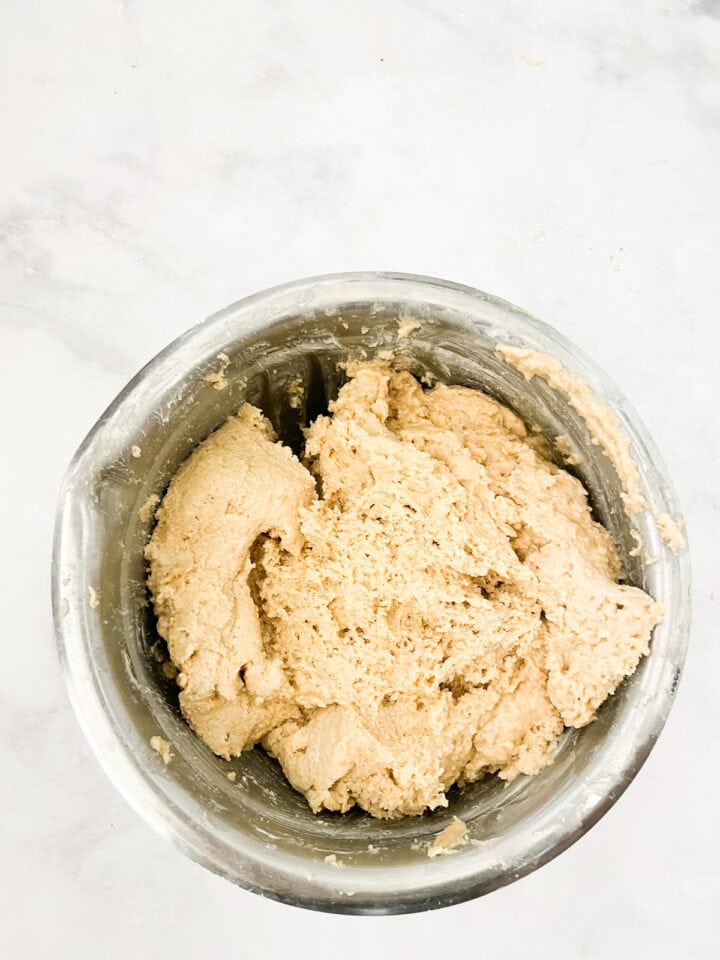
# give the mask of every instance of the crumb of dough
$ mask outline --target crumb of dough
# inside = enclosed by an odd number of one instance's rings
[[[166,650],[165,645],[161,642],[156,642],[149,648],[152,656],[161,666],[166,660]]]
[[[100,604],[100,596],[98,592],[94,587],[90,586],[88,588],[88,605],[93,609],[97,609]]]
[[[210,372],[206,374],[204,379],[213,386],[213,388],[219,391],[223,390],[227,387],[228,383],[226,376],[227,370],[230,363],[230,358],[225,352],[217,354],[217,358],[220,362],[218,369]]]
[[[297,377],[290,381],[287,388],[288,404],[292,409],[299,409],[302,405],[304,394],[304,389],[302,377]]]
[[[173,680],[177,678],[179,672],[177,667],[175,663],[171,660],[165,660],[162,664],[162,671],[165,677],[169,679]]]
[[[138,511],[138,516],[141,522],[147,522],[153,517],[156,507],[160,502],[160,497],[156,494],[151,494],[142,505]]]
[[[633,528],[630,532],[631,537],[635,545],[628,551],[630,557],[637,557],[643,555],[644,551],[643,543],[637,530]]]
[[[673,518],[666,513],[658,513],[655,518],[660,534],[667,545],[676,553],[685,546],[685,538],[683,532],[685,525],[685,520],[681,518],[677,519]]]
[[[131,448],[131,456],[136,459],[141,457],[142,453],[142,448],[138,445],[133,445]]]
[[[153,750],[158,753],[165,765],[168,765],[174,756],[174,753],[172,752],[170,743],[159,735],[155,735],[150,738],[150,745]]]
[[[644,561],[646,566],[651,566],[659,562],[660,557],[652,555],[646,553],[644,556]]]
[[[234,782],[236,781],[236,772],[234,771],[230,771],[226,773],[226,777],[229,781]]]
[[[414,331],[420,328],[420,324],[418,321],[411,318],[400,316],[398,319],[398,336],[401,338],[406,338]]]
[[[361,326],[360,331],[361,335],[366,335],[369,331],[369,327],[367,326]]]
[[[279,761],[290,783],[305,796],[313,810],[347,811],[356,804],[377,817],[390,818],[445,806],[449,787],[494,773],[507,780],[536,773],[551,762],[563,727],[583,727],[648,651],[652,629],[662,616],[662,607],[640,589],[616,583],[620,566],[610,534],[592,518],[583,484],[539,453],[520,418],[493,399],[469,388],[441,385],[425,391],[411,374],[371,362],[353,365],[329,416],[319,416],[307,430],[303,462],[278,441],[267,418],[248,404],[197,448],[176,474],[158,511],[158,521],[146,553],[158,628],[179,671],[180,706],[190,725],[217,754],[228,759],[259,743]]]
[[[534,376],[542,377],[554,389],[564,394],[570,404],[584,420],[590,432],[592,442],[601,447],[616,470],[624,491],[621,495],[628,515],[632,518],[645,509],[650,509],[659,532],[665,543],[674,553],[685,547],[685,541],[681,531],[685,520],[672,518],[666,514],[658,512],[654,506],[648,503],[642,492],[637,464],[632,454],[630,442],[611,410],[597,398],[588,384],[568,372],[557,358],[527,349],[498,343],[495,351],[529,380]]]
[[[431,371],[427,370],[420,377],[420,382],[428,388],[432,388],[437,382],[437,378]]]
[[[560,455],[565,463],[571,466],[579,466],[579,460],[575,457],[569,437],[565,435],[558,435],[554,441],[554,447]]]
[[[454,818],[451,822],[434,840],[428,849],[427,853],[428,857],[433,858],[447,853],[466,843],[468,839],[466,825],[460,818]]]

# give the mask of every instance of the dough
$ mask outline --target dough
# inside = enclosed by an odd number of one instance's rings
[[[529,380],[533,377],[541,377],[554,389],[564,394],[570,404],[585,421],[593,443],[601,447],[614,467],[624,491],[622,497],[627,515],[632,518],[645,509],[650,509],[661,537],[668,548],[675,554],[685,548],[684,519],[671,517],[648,503],[642,491],[639,471],[631,450],[631,444],[612,411],[596,397],[589,385],[567,372],[558,359],[549,355],[500,343],[495,351]],[[557,438],[556,445],[562,454],[563,439],[567,444],[567,438]],[[636,531],[635,535],[640,553],[640,538]]]
[[[165,765],[168,765],[174,757],[170,743],[159,735],[155,735],[150,738],[150,745],[152,749],[156,751],[161,758]]]
[[[453,818],[451,822],[433,841],[429,847],[427,853],[430,858],[434,858],[447,853],[466,843],[468,839],[468,833],[466,824],[461,820],[457,818]]]
[[[639,589],[618,584],[619,564],[609,533],[592,519],[583,485],[545,457],[542,445],[510,410],[475,390],[442,384],[425,391],[414,377],[381,364],[356,365],[327,417],[320,417],[306,430],[305,465],[277,441],[263,415],[248,404],[201,445],[178,471],[158,511],[158,522],[147,550],[149,580],[160,631],[178,668],[181,709],[194,730],[220,756],[229,758],[258,743],[278,759],[291,784],[306,796],[312,809],[345,811],[356,804],[378,817],[396,817],[446,805],[448,787],[494,772],[504,779],[537,772],[550,762],[564,726],[583,726],[646,652],[662,607]]]

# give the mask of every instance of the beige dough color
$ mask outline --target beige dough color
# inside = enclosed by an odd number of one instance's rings
[[[662,608],[641,590],[618,584],[619,564],[609,533],[592,519],[583,485],[543,456],[543,448],[508,409],[479,392],[456,386],[423,387],[408,373],[368,363],[354,367],[328,417],[319,417],[307,431],[303,464],[279,442],[261,413],[247,404],[193,453],[175,476],[158,511],[158,522],[147,551],[149,579],[160,631],[178,670],[181,709],[193,729],[218,755],[228,758],[259,743],[278,760],[292,785],[304,794],[313,810],[347,810],[356,804],[378,817],[396,817],[446,805],[448,787],[495,772],[504,779],[537,772],[552,761],[557,739],[565,726],[582,727],[646,652]]]

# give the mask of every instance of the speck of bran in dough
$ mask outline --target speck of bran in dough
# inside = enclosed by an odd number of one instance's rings
[[[171,748],[170,743],[159,735],[155,735],[150,738],[150,745],[153,750],[158,753],[164,764],[168,765],[171,761],[174,755]]]

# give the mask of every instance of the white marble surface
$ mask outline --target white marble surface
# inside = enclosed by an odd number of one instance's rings
[[[431,0],[183,2],[6,0],[0,8],[0,301],[0,392],[3,430],[1,587],[6,625],[0,674],[0,924],[3,958],[288,958],[481,955],[490,958],[717,957],[720,890],[718,829],[720,666],[717,626],[718,408],[720,185],[720,1],[574,3],[561,0]],[[66,463],[90,425],[135,370],[181,330],[234,299],[274,283],[319,272],[367,268],[408,270],[466,282],[510,299],[555,324],[590,353],[629,395],[663,450],[687,512],[695,570],[695,618],[688,664],[673,714],[650,760],[616,808],[576,846],[533,876],[477,902],[433,914],[401,918],[352,919],[311,914],[256,898],[209,874],[166,845],[122,802],[93,759],[69,709],[56,660],[48,597],[49,554],[55,495]]]

